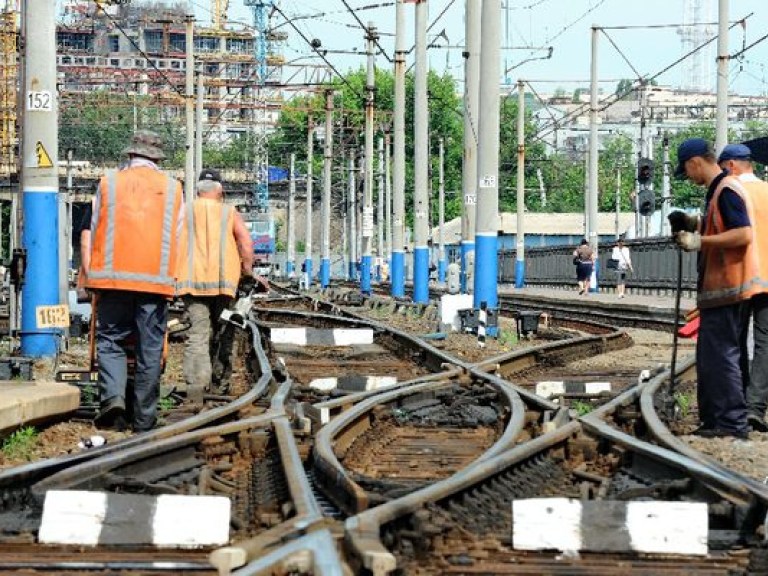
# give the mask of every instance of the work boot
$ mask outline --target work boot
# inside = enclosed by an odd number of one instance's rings
[[[94,425],[100,429],[113,429],[117,431],[124,431],[127,427],[127,421],[125,413],[125,408],[124,401],[120,398],[115,397],[104,404],[94,420]]]
[[[751,430],[757,432],[764,433],[768,432],[768,423],[766,423],[764,419],[754,414],[750,414],[747,418],[747,423]]]

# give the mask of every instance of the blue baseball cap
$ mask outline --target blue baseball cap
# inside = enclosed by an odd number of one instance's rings
[[[713,153],[711,146],[704,138],[691,138],[682,142],[678,147],[677,153],[678,157],[678,164],[674,174],[676,178],[681,178],[685,176],[685,163],[689,160],[695,157]]]
[[[749,147],[743,144],[728,144],[722,150],[718,158],[718,163],[730,160],[751,160],[751,151]]]

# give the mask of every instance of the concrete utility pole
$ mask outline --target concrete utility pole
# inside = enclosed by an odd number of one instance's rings
[[[729,42],[729,26],[728,22],[729,12],[729,0],[719,0],[718,7],[718,28],[717,51],[717,84],[716,117],[716,131],[715,146],[717,155],[727,143],[728,137],[728,114],[729,54],[728,50]]]
[[[194,14],[187,14],[185,18],[186,32],[186,65],[185,78],[186,82],[185,105],[186,133],[185,170],[185,202],[190,206],[194,199],[195,168],[194,111],[195,107],[194,84]]]
[[[45,312],[45,307],[60,304],[59,283],[50,281],[51,277],[58,277],[62,272],[59,268],[59,229],[60,225],[58,199],[58,116],[56,60],[56,30],[55,15],[48,0],[28,0],[22,4],[24,9],[22,20],[24,37],[22,152],[23,228],[22,246],[26,251],[25,283],[22,288],[22,310],[21,351],[23,355],[35,357],[54,357],[57,352],[57,335],[62,332]]]
[[[362,249],[360,286],[362,294],[371,294],[371,279],[373,228],[373,166],[374,144],[374,108],[375,86],[375,62],[374,43],[377,38],[376,30],[372,22],[369,21],[366,35],[367,45],[367,69],[365,115],[365,143],[363,185],[364,185],[361,230]]]
[[[439,162],[438,183],[439,205],[438,254],[438,280],[441,284],[445,282],[446,270],[447,267],[444,235],[445,219],[445,189],[444,166],[444,140],[441,136],[439,140]]]
[[[321,287],[326,288],[330,282],[330,225],[331,203],[332,173],[333,147],[333,90],[326,90],[325,95],[326,100],[325,109],[325,133],[324,152],[323,185],[321,211],[321,256],[320,275]]]
[[[615,235],[618,240],[620,233],[620,202],[621,180],[621,167],[617,165],[616,172],[616,180],[615,203]]]
[[[466,47],[463,55],[465,59],[464,120],[463,151],[463,166],[462,185],[463,195],[461,227],[461,266],[460,287],[461,293],[467,293],[468,288],[467,283],[468,267],[474,265],[476,206],[477,202],[477,154],[478,140],[480,61],[480,15],[482,0],[466,0],[465,11],[465,29]]]
[[[197,82],[195,116],[195,156],[193,174],[198,175],[203,168],[203,139],[204,89],[204,77],[201,70],[197,71]]]
[[[478,197],[476,219],[476,253],[474,283],[474,307],[478,309],[485,307],[495,310],[498,306],[497,281],[498,264],[497,259],[497,235],[499,223],[498,200],[499,132],[499,109],[500,99],[499,88],[501,0],[483,0],[481,20],[481,56],[479,104],[480,108],[479,118],[478,175]],[[487,335],[496,336],[496,329],[488,329]]]
[[[385,220],[384,213],[385,196],[384,167],[384,138],[379,136],[378,143],[378,169],[377,173],[378,177],[377,196],[377,255],[376,278],[379,283],[381,280],[381,264],[385,258],[384,237]]]
[[[350,155],[348,165],[348,195],[349,243],[349,253],[350,257],[349,264],[349,279],[353,281],[356,277],[357,249],[356,199],[355,156],[354,150],[350,150]]]
[[[385,188],[385,218],[386,222],[385,229],[385,238],[386,246],[383,252],[383,258],[387,259],[391,261],[391,255],[393,247],[392,232],[392,190],[390,170],[390,163],[391,159],[390,148],[390,137],[388,132],[384,138],[385,146],[385,150],[384,154],[385,158],[384,170]]]
[[[308,115],[307,159],[306,180],[306,207],[305,212],[306,216],[305,239],[305,287],[308,291],[312,281],[312,241],[313,227],[312,220],[313,182],[314,133],[314,126],[312,117]]]
[[[391,293],[393,297],[403,297],[405,293],[405,231],[404,227],[405,219],[405,69],[406,50],[405,43],[405,0],[396,0],[396,28],[394,74],[393,155],[393,200],[391,262]]]
[[[429,151],[428,118],[429,113],[427,94],[428,66],[426,50],[427,44],[427,30],[428,8],[427,0],[423,0],[415,4],[415,57],[414,80],[414,209],[414,254],[413,277],[413,302],[426,304],[429,300],[429,262],[430,258],[428,242],[429,230],[429,198],[428,183]]]
[[[518,145],[517,156],[517,168],[516,177],[517,181],[516,200],[517,208],[515,282],[515,288],[523,288],[525,284],[525,231],[524,227],[525,213],[525,83],[519,79],[517,85],[518,92],[517,141]]]
[[[295,174],[295,153],[290,153],[289,176],[289,191],[287,215],[287,240],[286,263],[285,271],[288,278],[292,277],[294,273],[295,261],[295,223],[296,219],[295,206],[296,187]]]
[[[596,257],[598,253],[598,163],[599,158],[598,151],[598,59],[598,40],[599,28],[596,24],[591,27],[591,56],[590,79],[589,162],[589,185],[588,204],[589,208],[588,225],[588,240]],[[593,280],[590,284],[590,292],[598,292],[597,280],[600,271],[599,260],[596,259],[593,272]]]

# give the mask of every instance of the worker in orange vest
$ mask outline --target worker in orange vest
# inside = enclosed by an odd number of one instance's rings
[[[748,412],[747,423],[752,430],[763,433],[768,432],[768,423],[764,420],[768,406],[768,285],[762,283],[758,293],[750,298],[745,310],[746,320],[742,330],[743,345],[741,363]],[[737,178],[745,189],[752,202],[755,216],[752,225],[754,229],[753,235],[760,265],[760,277],[764,280],[768,280],[768,183],[758,178],[754,173],[751,158],[752,153],[749,147],[743,144],[727,144],[718,156],[718,164],[731,175]],[[750,315],[754,323],[754,357],[750,365],[746,341]]]
[[[189,399],[196,403],[202,402],[204,391],[210,391],[213,377],[220,378],[222,370],[214,371],[214,365],[227,366],[229,351],[225,341],[220,349],[214,326],[221,314],[233,301],[241,275],[251,276],[254,257],[252,240],[240,214],[231,206],[223,203],[223,188],[219,171],[207,169],[200,173],[197,186],[198,197],[187,210],[186,223],[181,242],[181,256],[178,263],[178,275],[177,294],[183,297],[190,326],[183,357],[183,369]]]
[[[135,133],[125,153],[130,159],[124,170],[109,173],[102,178],[94,201],[91,228],[91,250],[84,287],[96,293],[98,300],[96,342],[99,364],[100,410],[94,423],[100,427],[122,429],[126,427],[127,360],[124,342],[133,333],[135,340],[136,362],[131,402],[134,432],[151,430],[156,423],[162,355],[167,324],[168,302],[175,292],[177,251],[184,218],[182,188],[179,182],[159,169],[158,163],[165,158],[160,137],[152,132],[143,130]]]

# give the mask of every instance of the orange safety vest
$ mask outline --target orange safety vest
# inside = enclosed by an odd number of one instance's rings
[[[97,197],[97,207],[92,228],[92,247],[91,264],[86,283],[86,288],[124,290],[173,296],[175,288],[175,273],[178,245],[177,230],[178,218],[182,203],[181,184],[168,175],[149,167],[138,166],[107,174],[101,181]]]
[[[177,295],[209,296],[224,295],[234,297],[240,277],[241,262],[234,233],[235,210],[217,199],[197,198],[188,212],[182,237],[178,270]]]
[[[758,178],[752,173],[744,173],[737,178],[746,190],[753,207],[754,218],[752,222],[753,232],[753,241],[756,245],[762,283],[759,293],[768,293],[768,183]]]
[[[702,247],[700,266],[700,283],[697,301],[699,308],[709,308],[727,305],[748,299],[762,290],[765,283],[760,277],[760,268],[758,258],[758,252],[753,230],[753,240],[748,245],[736,248],[724,248]],[[718,204],[719,195],[726,186],[741,196],[745,204],[750,223],[756,222],[753,204],[747,192],[737,179],[727,176],[720,181],[711,198],[703,226],[703,235],[708,236],[724,232],[725,228]]]

